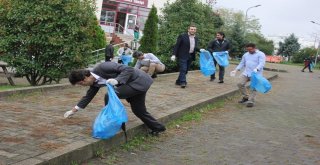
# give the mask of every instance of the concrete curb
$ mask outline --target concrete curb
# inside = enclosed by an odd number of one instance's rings
[[[125,143],[123,132],[119,132],[117,135],[112,138],[107,140],[103,140],[93,139],[90,141],[79,141],[75,143],[69,145],[52,152],[41,155],[19,162],[13,165],[66,165],[83,162],[95,156],[95,153],[102,150],[109,150],[118,145]],[[168,110],[169,115],[164,115],[158,118],[158,120],[164,123],[167,123],[180,117],[184,114],[191,111],[198,109],[205,106],[210,103],[235,95],[238,91],[237,89],[233,89],[226,92],[216,97],[205,99],[195,101],[173,109]],[[146,132],[143,123],[131,123],[129,126],[127,131],[128,135],[128,139],[132,139],[136,135]],[[277,78],[279,76],[276,74],[268,78],[270,81]]]
[[[0,91],[0,99],[4,97],[11,96],[11,95],[22,94],[33,92],[39,91],[41,92],[53,90],[59,89],[63,89],[72,86],[71,84],[55,84],[53,85],[46,85],[34,87],[25,87],[16,89],[12,89],[8,90]]]

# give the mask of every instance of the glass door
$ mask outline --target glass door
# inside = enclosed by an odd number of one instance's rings
[[[136,24],[137,16],[138,15],[131,14],[127,14],[125,28],[125,34],[129,33],[129,35],[133,35],[133,30]]]

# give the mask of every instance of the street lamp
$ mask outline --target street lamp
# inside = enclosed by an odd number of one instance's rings
[[[318,58],[319,51],[320,43],[320,42],[319,42],[316,55],[315,60],[315,66]],[[309,21],[314,24],[320,25],[320,24],[314,21]]]
[[[247,18],[247,14],[250,9],[255,8],[260,6],[262,5],[254,5],[256,6],[252,6],[248,8],[247,8],[245,16],[245,20],[244,29],[244,35],[245,37],[246,30]]]

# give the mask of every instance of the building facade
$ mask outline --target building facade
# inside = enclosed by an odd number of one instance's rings
[[[140,31],[144,29],[144,25],[147,19],[150,9],[148,0],[99,0],[96,1],[97,5],[97,17],[99,21],[100,19],[100,24],[102,28],[106,32],[112,33],[117,32],[127,34],[133,34],[133,30],[136,24],[140,27]]]

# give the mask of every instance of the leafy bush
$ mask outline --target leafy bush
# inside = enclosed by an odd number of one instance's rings
[[[32,1],[28,0],[0,0],[0,52],[4,52],[4,56],[1,56],[1,60],[5,60],[11,66],[15,68],[18,74],[25,76],[31,85],[45,84],[54,81],[58,82],[62,78],[72,69],[86,67],[89,60],[91,51],[98,47],[103,48],[105,45],[105,38],[101,31],[95,16],[95,0],[53,0],[49,1],[43,0]]]

